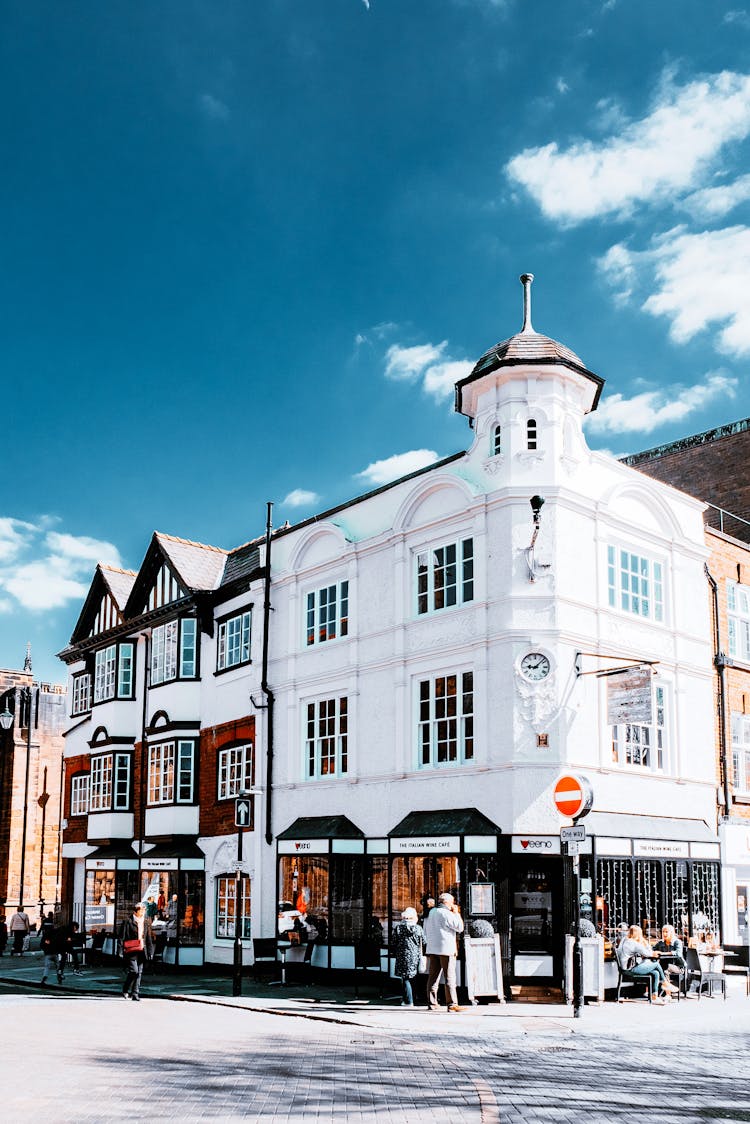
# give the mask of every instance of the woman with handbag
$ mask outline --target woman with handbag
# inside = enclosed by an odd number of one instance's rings
[[[423,931],[414,908],[409,907],[401,913],[401,922],[396,925],[393,931],[393,945],[395,957],[395,973],[402,978],[402,1005],[413,1005],[412,981],[419,973],[423,942]]]
[[[145,917],[143,904],[139,903],[134,906],[132,916],[124,921],[121,928],[120,938],[122,943],[123,953],[126,975],[123,991],[123,998],[139,1001],[140,984],[145,960],[144,930],[145,926]]]

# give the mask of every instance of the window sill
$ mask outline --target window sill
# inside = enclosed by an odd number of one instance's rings
[[[242,668],[251,666],[254,662],[250,659],[224,668],[215,670],[213,674],[215,677],[222,676]]]

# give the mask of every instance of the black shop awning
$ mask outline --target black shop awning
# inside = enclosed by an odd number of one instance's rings
[[[345,839],[364,838],[364,833],[345,816],[298,817],[287,829],[278,836],[278,840],[317,839]]]
[[[466,835],[479,836],[499,835],[502,830],[481,812],[474,808],[411,812],[388,833],[390,837],[402,838],[424,836],[462,836]]]

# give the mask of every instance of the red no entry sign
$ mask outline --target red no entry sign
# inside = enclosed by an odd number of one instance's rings
[[[556,809],[561,815],[575,819],[586,815],[591,808],[593,800],[593,792],[589,781],[584,777],[574,774],[566,774],[559,778],[555,786],[553,796]]]

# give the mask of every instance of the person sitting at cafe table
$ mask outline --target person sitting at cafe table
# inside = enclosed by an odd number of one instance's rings
[[[654,951],[659,952],[664,961],[663,965],[668,975],[679,976],[686,966],[682,941],[676,934],[674,927],[670,925],[664,925],[661,930],[662,939],[654,944]]]
[[[658,956],[644,940],[641,926],[631,924],[626,938],[618,945],[617,954],[621,968],[628,971],[631,976],[642,976],[647,979],[653,997],[659,990],[668,997],[677,992],[677,988],[666,979],[664,971],[658,961]],[[662,1001],[657,998],[656,1002]]]

